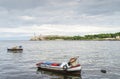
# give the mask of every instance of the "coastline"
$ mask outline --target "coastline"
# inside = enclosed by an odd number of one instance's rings
[[[37,36],[34,36],[30,38],[30,41],[36,41],[49,40],[58,40],[56,41],[60,40],[58,41],[63,40],[83,40],[87,41],[85,40],[92,41],[90,40],[95,41],[120,41],[120,32],[116,32],[118,33],[114,33],[100,34],[89,35],[79,36],[81,35],[73,36],[66,36],[52,35],[41,35],[41,34]]]

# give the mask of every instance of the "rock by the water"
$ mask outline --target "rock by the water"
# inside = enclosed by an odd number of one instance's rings
[[[106,73],[107,71],[102,69],[101,71],[102,73]]]

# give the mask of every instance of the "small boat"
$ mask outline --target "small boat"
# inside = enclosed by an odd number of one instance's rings
[[[66,62],[61,63],[49,62],[40,62],[35,65],[37,66],[39,70],[49,71],[57,73],[65,74],[70,75],[80,75],[81,73],[81,65],[78,63],[76,63],[77,58],[75,57],[76,58],[71,58],[69,62],[68,63]]]
[[[23,50],[22,46],[14,46],[16,47],[8,48],[6,49],[9,51],[23,51]]]

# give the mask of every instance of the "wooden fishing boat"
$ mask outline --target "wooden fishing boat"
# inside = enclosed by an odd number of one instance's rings
[[[7,51],[23,51],[23,50],[22,46],[14,46],[16,47],[8,48],[7,47]]]
[[[41,70],[48,71],[49,71],[57,73],[66,74],[76,75],[80,75],[81,73],[81,65],[79,64],[71,65],[69,61],[68,63],[66,62],[61,63],[49,62],[40,62],[35,65]]]

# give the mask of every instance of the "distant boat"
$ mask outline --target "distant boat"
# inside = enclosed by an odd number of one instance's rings
[[[68,63],[67,62],[63,62],[63,63],[55,63],[55,62],[40,62],[35,65],[38,67],[39,70],[44,70],[44,71],[51,71],[51,72],[55,72],[55,73],[61,73],[61,74],[69,74],[69,75],[81,75],[81,65],[79,63],[76,63],[77,58],[71,58],[70,61]],[[76,64],[75,63],[76,63]]]
[[[10,52],[14,51],[12,52],[19,51],[23,51],[23,50],[22,46],[14,46],[16,47],[8,48],[7,47],[7,51],[12,51]]]

